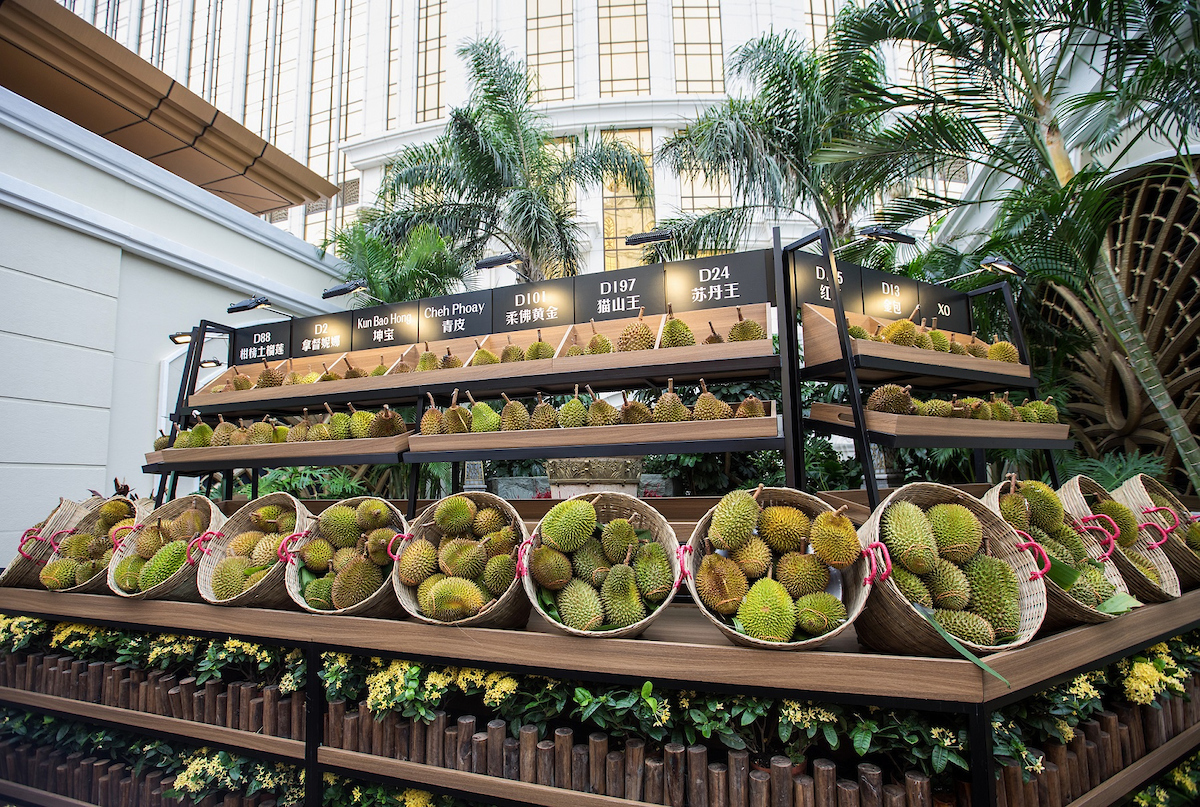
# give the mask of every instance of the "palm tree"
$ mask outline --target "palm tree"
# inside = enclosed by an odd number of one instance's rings
[[[1167,425],[1192,484],[1200,490],[1200,447],[1175,405],[1119,279],[1107,233],[1113,212],[1103,202],[1117,176],[1111,168],[1142,135],[1176,143],[1181,156],[1200,116],[1200,100],[1194,90],[1200,70],[1194,39],[1200,29],[1200,12],[1190,0],[1117,0],[1098,4],[1083,0],[876,0],[863,8],[847,7],[837,24],[827,69],[842,73],[866,53],[886,43],[911,46],[919,63],[931,66],[931,86],[908,86],[856,80],[855,90],[873,110],[889,110],[894,117],[875,137],[839,137],[816,161],[845,167],[862,182],[877,186],[965,164],[976,167],[977,198],[958,201],[923,192],[896,199],[879,211],[880,221],[893,226],[965,204],[1000,205],[1000,229],[1021,240],[1028,260],[1059,264],[1063,282],[1087,296],[1097,315],[1125,349],[1132,370]],[[1072,148],[1090,155],[1107,150],[1105,161],[1076,164]],[[1137,111],[1129,129],[1121,115]]]
[[[449,294],[469,288],[475,271],[473,261],[450,248],[434,227],[427,225],[420,225],[410,230],[399,244],[375,234],[367,221],[360,219],[338,230],[322,246],[323,251],[331,247],[344,264],[344,280],[366,280],[368,295],[387,302],[399,302]]]
[[[733,52],[728,64],[729,73],[749,84],[750,95],[732,98],[712,107],[661,146],[658,158],[680,175],[698,175],[713,183],[728,181],[737,203],[733,206],[700,215],[683,215],[660,224],[677,230],[673,241],[656,243],[652,256],[659,260],[706,250],[733,250],[754,221],[767,217],[799,216],[831,231],[837,241],[851,235],[855,221],[872,206],[880,187],[851,181],[855,173],[849,166],[814,163],[812,157],[832,137],[870,138],[881,126],[882,112],[869,108],[846,88],[853,82],[880,82],[885,69],[876,52],[864,48],[843,72],[828,70],[825,53],[807,48],[792,32],[771,33],[750,41]]]
[[[575,219],[574,195],[577,188],[593,187],[607,181],[619,182],[641,201],[649,199],[653,185],[644,155],[619,140],[588,131],[576,136],[556,138],[543,114],[535,108],[533,87],[523,62],[506,52],[495,39],[484,39],[463,45],[457,53],[469,62],[470,97],[465,106],[451,110],[444,133],[433,142],[406,147],[389,162],[380,196],[380,208],[367,216],[371,231],[399,242],[418,226],[432,225],[459,251],[478,258],[491,243],[525,256],[528,262],[516,265],[520,281],[578,274],[585,254],[584,232]]]

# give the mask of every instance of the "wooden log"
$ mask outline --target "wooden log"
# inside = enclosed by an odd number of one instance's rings
[[[104,662],[93,662],[87,665],[88,672],[86,701],[93,703],[100,703],[104,684]],[[15,666],[14,664],[10,677],[15,679]]]
[[[344,721],[346,710],[346,703],[344,699],[337,699],[329,702],[326,720],[327,735],[324,743],[333,748],[344,748]],[[276,728],[278,697],[278,687],[269,687],[264,689],[264,733],[273,734]]]
[[[788,756],[778,755],[771,758],[769,775],[771,779],[771,802],[774,807],[792,807],[793,802],[791,781],[793,762]]]
[[[458,749],[458,732],[457,725],[446,727],[444,734],[443,745],[443,761],[442,766],[452,770],[456,769],[456,765]]]
[[[832,761],[824,759],[817,759],[812,762],[813,775],[815,790],[816,807],[836,807],[836,765]]]
[[[443,768],[443,755],[446,720],[446,712],[437,709],[434,713],[434,719],[427,727],[426,732],[425,755],[425,764]]]
[[[608,752],[608,736],[600,732],[589,733],[589,792],[600,795],[605,795],[605,762]]]
[[[127,677],[118,681],[118,694],[116,706],[119,708],[130,709],[132,683]]]
[[[291,697],[291,724],[292,732],[289,736],[295,740],[304,741],[306,736],[306,697],[304,691],[295,691]]]
[[[240,727],[240,710],[242,701],[241,694],[244,686],[244,682],[236,682],[231,684],[227,687],[226,694],[226,705],[224,725],[229,728],[236,729]]]
[[[813,778],[805,774],[793,776],[793,802],[796,807],[815,807],[815,784]]]
[[[714,762],[707,765],[707,790],[709,807],[728,807],[728,768],[725,763]]]
[[[1076,763],[1079,773],[1079,783],[1082,788],[1076,794],[1076,798],[1091,789],[1089,767],[1086,746],[1087,739],[1081,729],[1076,731],[1071,743],[1071,749],[1076,755]]]
[[[487,722],[488,748],[487,774],[494,777],[502,777],[504,773],[504,742],[506,737],[507,727],[505,721],[498,719]]]
[[[136,696],[136,710],[142,712],[148,713],[153,711],[153,693],[156,686],[149,681],[143,681],[138,684]],[[131,691],[131,701],[134,695]]]
[[[1120,721],[1129,727],[1132,757],[1135,762],[1145,754],[1145,737],[1141,717],[1141,711],[1137,705],[1126,707],[1117,707],[1117,714]]]
[[[214,710],[214,717],[215,725],[226,727],[227,723],[229,696],[227,689],[219,692],[214,700],[215,707]]]
[[[1111,764],[1109,776],[1113,775],[1124,767],[1121,754],[1119,730],[1119,720],[1115,712],[1105,710],[1096,714],[1102,732],[1108,733],[1109,751],[1109,757]]]
[[[204,715],[203,722],[211,725],[215,725],[217,721],[217,698],[222,688],[219,681],[209,680],[205,685],[203,690],[204,698]]]
[[[645,749],[645,741],[639,738],[629,738],[625,745],[625,776],[624,787],[625,799],[638,801],[642,799],[644,775]]]
[[[728,776],[729,782],[729,801],[730,807],[747,807],[749,799],[749,752],[745,750],[734,750],[727,753]]]
[[[453,767],[460,771],[469,771],[471,767],[473,737],[475,733],[476,719],[474,715],[464,715],[457,718],[458,738],[458,745],[454,765],[447,764],[447,767]]]
[[[176,686],[169,690],[167,694],[169,707],[169,715],[174,718],[179,719],[183,719],[182,695],[180,687]]]
[[[624,798],[624,778],[625,760],[623,751],[609,751],[606,757],[605,766],[606,795],[613,798]]]
[[[769,807],[770,801],[770,775],[766,772],[754,769],[749,775],[749,801],[750,807]]]
[[[1094,719],[1079,722],[1078,730],[1084,734],[1085,739],[1099,746],[1101,729],[1099,721]],[[1098,773],[1101,780],[1107,778],[1108,774],[1102,766]]]
[[[518,734],[520,746],[519,766],[520,770],[520,781],[533,784],[537,779],[536,768],[538,733],[536,726],[530,725],[520,726]]]
[[[869,763],[860,763],[857,767],[859,788],[858,795],[861,807],[881,807],[883,782],[882,777],[882,770],[879,766]]]
[[[646,760],[645,769],[645,778],[643,792],[643,801],[653,804],[663,804],[665,796],[665,761],[661,758],[653,757]]]
[[[536,780],[537,784],[550,787],[554,787],[554,756],[555,744],[553,740],[544,740],[537,743],[536,748]]]
[[[1068,770],[1066,760],[1067,748],[1059,743],[1050,742],[1045,744],[1044,749],[1047,761],[1055,766],[1058,771],[1059,791],[1059,800],[1063,805],[1071,801]]]
[[[359,733],[358,740],[358,750],[362,753],[373,753],[373,726],[375,719],[366,702],[362,701],[358,705],[358,713],[359,717],[358,726]],[[294,710],[292,714],[294,719],[295,715]],[[295,728],[293,724],[293,735]]]
[[[1085,750],[1088,762],[1088,769],[1089,789],[1093,789],[1099,786],[1102,780],[1099,750],[1096,744],[1091,741],[1085,741]]]
[[[1112,778],[1111,777],[1115,771],[1111,754],[1111,739],[1109,734],[1102,730],[1099,734],[1099,740],[1097,743],[1102,779]]]
[[[390,725],[385,724],[383,716],[374,716],[369,724],[370,728],[370,753],[391,758],[391,753],[390,748],[384,748],[391,745],[388,741],[391,736]]]
[[[1121,751],[1122,768],[1127,767],[1132,764],[1134,760],[1132,752],[1132,746],[1131,733],[1128,726],[1123,723],[1118,723],[1119,744]]]
[[[892,784],[884,786],[883,793],[883,801],[884,807],[906,807],[905,801],[906,795],[903,787]]]
[[[837,780],[837,787],[838,807],[860,807],[860,803],[859,786],[857,782],[844,779]]]
[[[665,774],[664,786],[665,792],[665,803],[671,807],[683,807],[686,801],[687,793],[686,756],[687,748],[679,743],[669,743],[664,746]]]
[[[342,749],[349,751],[358,751],[358,745],[360,734],[358,728],[358,724],[361,718],[358,712],[354,712],[343,716],[343,724]],[[280,715],[286,715],[290,718],[290,710],[283,710]]]
[[[1060,807],[1064,804],[1061,793],[1060,770],[1058,766],[1051,762],[1045,762],[1043,773],[1039,775],[1039,800],[1042,807]]]
[[[708,763],[707,748],[702,745],[692,745],[686,749],[687,775],[687,804],[691,807],[707,807],[708,803],[707,781],[708,777]]]
[[[263,700],[260,696],[250,701],[248,731],[258,734],[262,732],[263,724]],[[171,692],[177,692],[179,687],[175,687]]]
[[[569,788],[572,781],[571,768],[571,750],[573,746],[573,732],[571,728],[560,727],[555,730],[553,735],[555,763],[555,777],[556,786],[563,788]]]
[[[478,774],[486,775],[488,766],[488,734],[485,732],[477,732],[471,736],[471,763],[470,772]]]
[[[510,737],[506,737],[503,744],[503,778],[514,781],[520,779],[520,743],[516,738]]]
[[[571,768],[570,789],[579,792],[587,792],[590,786],[589,769],[589,747],[584,744],[574,744],[571,751]]]
[[[241,687],[240,694],[240,703],[238,709],[238,728],[244,731],[250,731],[251,719],[251,703],[257,695],[257,688],[254,684],[246,683]]]
[[[428,727],[417,718],[413,718],[409,725],[409,752],[410,762],[425,764],[425,753],[427,742],[427,733]]]
[[[1082,779],[1077,755],[1073,750],[1069,750],[1066,755],[1068,772],[1066,777],[1070,780],[1071,800],[1073,801],[1081,797],[1086,790],[1086,788]]]
[[[406,761],[410,759],[411,747],[411,721],[403,720],[397,716],[395,725],[394,736],[394,754],[395,758],[402,761]]]
[[[1026,807],[1040,807],[1037,792],[1037,787],[1036,780],[1030,780],[1023,783],[1023,802]]]
[[[183,719],[188,720],[198,720],[192,709],[192,705],[194,702],[193,695],[196,691],[197,687],[195,678],[190,676],[180,679],[179,684],[182,705],[184,713]]]
[[[1169,740],[1174,736],[1175,732],[1173,720],[1173,715],[1168,698],[1164,695],[1159,695],[1156,699],[1156,703],[1161,712],[1165,729],[1165,738]]]
[[[1144,746],[1147,753],[1160,747],[1166,742],[1166,728],[1164,715],[1161,709],[1152,704],[1148,705],[1144,704],[1139,706],[1145,739]]]
[[[377,733],[373,736],[372,745],[376,754],[389,758],[395,758],[395,741],[399,717],[395,712],[389,711],[384,715],[377,728]]]
[[[931,783],[929,777],[916,771],[907,771],[905,775],[905,785],[907,800],[910,807],[932,807]]]
[[[1186,729],[1184,703],[1181,697],[1174,696],[1169,699],[1169,703],[1171,708],[1173,731],[1173,736],[1177,735]]]

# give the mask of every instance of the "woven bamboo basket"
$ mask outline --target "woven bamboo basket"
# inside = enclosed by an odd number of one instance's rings
[[[672,527],[659,512],[642,500],[626,494],[613,492],[579,494],[571,499],[589,499],[596,509],[599,525],[617,518],[627,518],[635,529],[648,530],[654,539],[664,547],[675,583],[667,597],[642,620],[627,627],[601,631],[582,631],[566,626],[549,615],[538,603],[538,584],[530,574],[521,575],[522,584],[526,595],[532,606],[553,629],[568,635],[592,638],[635,638],[645,631],[655,619],[665,611],[682,582],[681,577],[682,570],[679,559],[679,545]],[[541,523],[540,521],[526,546],[530,551],[541,544]]]
[[[129,532],[119,538],[119,544],[108,566],[107,583],[111,591],[120,596],[132,599],[164,599],[188,602],[200,602],[201,598],[196,583],[197,570],[201,554],[193,547],[189,545],[188,558],[178,571],[159,584],[144,591],[130,593],[123,590],[116,584],[114,573],[118,563],[135,554],[138,537],[146,526],[154,525],[160,520],[173,519],[195,504],[203,515],[204,528],[201,533],[214,533],[218,536],[225,517],[212,501],[201,495],[189,495],[168,502],[152,512]]]
[[[32,528],[24,533],[19,543],[17,553],[0,575],[0,587],[40,588],[40,574],[42,567],[51,559],[53,548],[48,539],[59,531],[72,529],[90,512],[81,505],[68,499],[60,499],[58,505],[51,513],[40,528]]]
[[[1190,589],[1200,584],[1200,557],[1189,548],[1183,537],[1188,527],[1190,512],[1167,487],[1154,478],[1143,473],[1128,480],[1111,493],[1113,498],[1131,508],[1139,518],[1158,524],[1168,531],[1175,524],[1168,514],[1161,512],[1145,512],[1156,507],[1151,494],[1166,500],[1178,519],[1178,529],[1170,532],[1166,541],[1160,548],[1174,567],[1182,588]]]
[[[866,545],[880,540],[880,520],[886,508],[895,501],[907,501],[925,509],[941,503],[956,503],[967,507],[981,521],[987,554],[1005,561],[1013,569],[1019,582],[1021,619],[1017,637],[1009,643],[992,646],[980,645],[960,639],[961,644],[979,655],[1015,648],[1029,641],[1041,626],[1047,611],[1046,589],[1042,578],[1029,579],[1040,567],[1029,550],[1017,548],[1022,541],[1011,526],[980,501],[955,488],[934,483],[918,482],[896,489],[875,511],[859,530],[860,542]],[[863,644],[874,649],[901,654],[952,657],[958,654],[903,594],[894,579],[888,578],[872,587],[866,607],[855,623],[857,635]]]
[[[693,600],[703,615],[719,629],[732,643],[742,646],[776,650],[792,650],[813,649],[839,635],[853,623],[865,607],[871,586],[867,581],[868,560],[865,554],[851,566],[841,572],[841,598],[847,609],[847,617],[844,623],[828,633],[805,640],[789,642],[772,642],[758,639],[738,632],[720,617],[712,613],[701,601],[695,582],[695,575],[706,553],[705,541],[715,506],[698,521],[689,541],[690,552],[685,560],[688,572],[685,579]],[[822,512],[832,512],[833,508],[819,498],[795,489],[768,487],[762,489],[756,500],[764,507],[775,505],[795,507],[812,519]],[[839,572],[831,569],[831,583]]]
[[[398,577],[398,565],[394,563],[391,578],[395,594],[404,610],[416,620],[430,624],[458,627],[518,628],[526,625],[530,611],[529,601],[521,589],[521,583],[516,577],[506,591],[490,605],[474,616],[451,622],[439,621],[422,614],[416,596],[416,588],[404,585]],[[490,493],[473,491],[459,494],[473,501],[479,509],[492,506],[503,513],[514,530],[519,548],[530,537],[524,522],[513,506],[503,499]],[[413,522],[409,531],[414,538],[423,538],[438,546],[444,532],[434,522],[436,503],[426,508]],[[404,549],[396,548],[401,558],[408,545],[405,541]]]
[[[153,510],[153,499],[131,499],[121,496],[115,496],[108,500],[97,500],[95,496],[90,501],[99,501],[98,505],[91,509],[89,513],[78,521],[71,532],[88,532],[96,527],[100,521],[100,505],[112,500],[122,500],[126,502],[133,508],[135,523],[139,523]],[[58,593],[99,593],[108,594],[112,592],[108,587],[106,572],[99,572],[86,582],[82,584],[58,590]],[[61,556],[55,551],[47,562],[52,562]]]
[[[355,605],[346,608],[326,610],[312,608],[304,598],[301,583],[300,570],[302,563],[296,554],[306,544],[315,538],[322,537],[318,517],[310,528],[280,552],[286,556],[285,584],[286,590],[292,601],[308,612],[321,614],[365,616],[385,618],[401,618],[404,614],[387,579],[369,596]],[[387,506],[390,514],[387,527],[398,533],[408,533],[407,522],[399,510],[385,500],[374,497],[354,497],[335,503],[353,508],[370,499],[377,499]]]
[[[303,533],[311,528],[316,520],[297,499],[284,492],[274,492],[249,502],[222,524],[222,535],[208,542],[197,570],[197,584],[201,597],[208,603],[229,606],[242,606],[264,608],[294,608],[294,603],[286,588],[285,581],[285,568],[287,564],[276,562],[258,583],[234,597],[223,600],[217,598],[212,589],[212,579],[213,571],[218,562],[225,557],[227,547],[236,536],[253,528],[250,516],[258,508],[268,505],[277,505],[294,510],[296,517],[294,533]]]
[[[1181,596],[1179,580],[1171,563],[1160,547],[1150,547],[1151,541],[1156,540],[1161,536],[1147,530],[1139,530],[1138,540],[1129,548],[1137,550],[1155,566],[1161,578],[1161,585],[1156,584],[1134,565],[1119,545],[1114,548],[1111,559],[1120,577],[1124,579],[1128,592],[1143,602],[1165,602]],[[1058,492],[1066,511],[1077,519],[1093,515],[1085,496],[1090,495],[1101,501],[1114,498],[1103,487],[1089,477],[1078,475],[1063,485]],[[1141,520],[1141,514],[1135,511],[1135,515]],[[1106,568],[1106,576],[1113,579]]]

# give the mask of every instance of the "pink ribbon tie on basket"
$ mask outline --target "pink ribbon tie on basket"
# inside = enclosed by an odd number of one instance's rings
[[[533,543],[533,538],[523,540],[518,549],[516,571],[517,577],[522,577],[528,575],[528,570],[525,561],[525,557],[532,547]]]
[[[211,550],[207,545],[214,537],[224,537],[223,533],[211,531],[207,531],[196,537],[191,540],[188,545],[185,554],[185,561],[190,564],[195,565],[200,561],[192,559],[190,554],[193,546],[197,547],[200,553],[206,555],[211,554]]]
[[[879,541],[875,541],[868,544],[864,552],[867,556],[870,568],[868,575],[864,580],[864,585],[872,585],[876,583],[881,583],[889,579],[892,573],[892,562],[886,545]],[[876,557],[877,552],[879,557],[878,563]]]
[[[1147,546],[1150,548],[1157,548],[1166,543],[1169,537],[1170,530],[1156,523],[1150,522],[1139,524],[1139,530],[1143,530],[1148,528],[1156,530],[1160,533],[1161,537],[1158,541],[1148,542]]]
[[[1104,514],[1096,514],[1081,519],[1085,529],[1098,530],[1104,533],[1103,543],[1107,546],[1107,550],[1100,555],[1099,560],[1108,561],[1116,548],[1116,538],[1119,533],[1119,529],[1112,518]],[[1095,523],[1100,521],[1107,522],[1108,526]]]
[[[395,561],[399,561],[400,557],[403,553],[403,548],[398,553],[393,551],[393,547],[398,538],[402,544],[406,543],[414,539],[414,535],[410,533],[397,533],[389,542],[386,549],[388,556]]]
[[[693,547],[689,544],[677,546],[676,552],[677,558],[680,568],[680,573],[673,585],[673,590],[678,591],[680,586],[691,574],[688,568],[685,558],[693,553]]]
[[[1168,533],[1174,532],[1179,528],[1180,524],[1178,515],[1173,508],[1167,507],[1154,507],[1152,508],[1144,508],[1142,512],[1147,515],[1157,512],[1165,511],[1170,514],[1173,524],[1164,530]],[[1139,525],[1140,528],[1147,525]]]
[[[277,556],[280,561],[289,564],[295,563],[296,553],[288,548],[300,538],[309,535],[311,531],[303,531],[290,534],[281,541],[277,551]]]
[[[24,545],[29,541],[39,542],[45,540],[41,535],[39,528],[29,528],[22,536],[19,542],[17,551],[19,555],[37,564],[43,565],[47,562],[43,559],[37,559],[27,553],[24,549]]]
[[[1016,530],[1017,534],[1025,538],[1027,542],[1018,544],[1016,548],[1029,550],[1036,556],[1039,552],[1042,557],[1042,568],[1031,573],[1030,578],[1031,581],[1044,577],[1051,570],[1051,565],[1048,554],[1042,546],[1032,538],[1032,536],[1025,532],[1020,530]]]
[[[60,535],[71,534],[74,530],[66,529],[64,530],[59,530],[51,535],[48,540],[55,553],[59,553],[59,544],[57,540]]]
[[[114,553],[120,551],[123,545],[124,536],[132,531],[143,529],[144,524],[136,524],[131,526],[127,525],[122,527],[115,527],[110,534],[113,545],[113,549]]]

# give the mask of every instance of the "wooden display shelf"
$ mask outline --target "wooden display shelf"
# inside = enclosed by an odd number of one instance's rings
[[[1200,745],[1200,723],[1183,731],[1161,746],[1115,774],[1067,805],[1067,807],[1105,807],[1124,802],[1133,791],[1171,768]]]
[[[124,727],[134,731],[148,732],[232,748],[239,748],[284,759],[302,761],[305,757],[305,742],[265,735],[145,712],[104,705],[7,687],[0,687],[0,703],[58,714],[73,719],[99,722]]]
[[[78,800],[14,782],[0,779],[0,796],[10,798],[25,804],[39,805],[39,807],[95,807],[92,803]]]
[[[453,791],[476,802],[480,797],[500,799],[511,803],[540,805],[546,807],[621,807],[642,803],[619,798],[513,780],[437,766],[398,760],[376,755],[322,746],[317,753],[318,764],[347,776],[360,773]]]
[[[369,463],[397,463],[401,454],[408,449],[411,431],[394,437],[275,443],[256,445],[171,449],[146,454],[146,464],[143,469],[148,473],[159,473],[179,471],[295,465],[331,465]]]
[[[1063,424],[989,421],[966,418],[947,418],[912,415],[898,415],[868,410],[865,414],[871,441],[883,445],[901,447],[967,447],[990,448],[1020,447],[1039,448],[1069,448],[1073,442],[1069,438],[1069,425]],[[814,403],[806,422],[818,429],[824,426],[837,430],[853,430],[856,426],[850,406]]]

